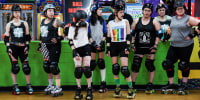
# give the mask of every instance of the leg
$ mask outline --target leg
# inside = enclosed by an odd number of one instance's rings
[[[142,62],[142,58],[145,56],[140,54],[135,54],[134,57],[132,67],[132,81],[135,83],[137,76],[139,72],[140,67]],[[134,84],[133,83],[133,85],[134,85]]]

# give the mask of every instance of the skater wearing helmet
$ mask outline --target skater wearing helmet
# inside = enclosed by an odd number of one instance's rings
[[[133,61],[132,66],[132,75],[133,87],[134,85],[139,72],[144,55],[146,55],[146,58],[145,65],[149,73],[149,83],[147,84],[145,92],[148,93],[154,93],[153,84],[152,84],[154,77],[155,70],[154,61],[155,60],[154,58],[157,48],[159,40],[157,31],[158,32],[160,32],[160,23],[155,19],[150,17],[153,11],[153,5],[149,3],[145,3],[147,4],[144,4],[142,9],[143,15],[144,16],[135,20],[134,20],[132,29],[134,30],[133,38],[132,43],[132,48],[133,52],[135,52]]]
[[[131,39],[130,28],[128,20],[124,19],[123,20],[124,12],[124,7],[120,5],[117,5],[113,8],[115,8],[115,19],[110,21],[109,22],[107,26],[108,31],[107,36],[107,41],[106,39],[107,44],[107,48],[106,53],[107,56],[111,56],[112,62],[112,71],[114,75],[114,79],[116,84],[116,88],[114,92],[114,97],[120,97],[122,96],[121,92],[119,74],[120,70],[124,77],[125,77],[129,87],[128,92],[127,98],[134,98],[135,96],[135,94],[133,90],[131,77],[130,74],[128,67],[128,55],[130,51],[130,47],[129,49]],[[118,61],[118,56],[120,56],[121,64],[121,69]]]
[[[106,71],[104,57],[105,45],[105,41],[107,33],[107,28],[105,20],[101,17],[102,13],[102,7],[101,5],[97,3],[98,4],[94,4],[92,8],[92,14],[88,20],[87,20],[89,24],[88,31],[89,35],[89,39],[92,45],[91,46],[91,60],[90,67],[93,74],[93,72],[97,64],[100,70],[101,74],[101,83],[99,91],[101,93],[106,92],[107,88],[106,87],[105,77],[106,75]],[[96,52],[98,52],[98,60],[96,63]]]
[[[182,76],[183,78],[179,88],[178,89],[178,94],[181,95],[187,94],[189,93],[187,89],[188,89],[188,85],[187,85],[190,69],[189,65],[190,59],[191,54],[192,54],[194,43],[193,37],[196,35],[192,34],[192,26],[198,26],[200,27],[200,21],[188,15],[186,15],[186,8],[184,2],[181,2],[179,1],[175,3],[175,11],[177,15],[172,18],[170,26],[171,34],[171,38],[170,47],[167,54],[166,59],[164,60],[162,64],[163,68],[167,71],[167,74],[169,83],[170,84],[165,87],[162,88],[163,93],[167,94],[167,92],[172,90],[173,92],[176,88],[176,86],[174,84],[174,62],[175,64],[178,60],[179,58],[178,68],[181,72],[182,70]],[[198,33],[200,33],[199,30],[200,28],[198,28]]]
[[[60,72],[59,67],[58,65],[60,56],[61,48],[61,41],[63,38],[63,37],[58,35],[58,27],[60,27],[64,28],[65,26],[63,22],[61,20],[54,18],[55,12],[55,8],[53,4],[48,4],[44,6],[44,10],[43,10],[45,17],[46,18],[42,20],[40,26],[40,43],[38,49],[40,53],[41,50],[44,60],[43,67],[45,72],[48,74],[49,85],[45,88],[45,94],[49,94],[52,93],[52,96],[56,97],[63,94],[62,91],[62,89],[60,83]],[[53,75],[55,78],[56,84],[54,87],[53,82]]]
[[[162,42],[167,42],[170,37],[169,31],[169,27],[171,22],[171,17],[167,15],[165,15],[166,13],[167,8],[166,7],[164,4],[158,4],[156,7],[156,11],[158,14],[158,16],[154,18],[156,19],[160,22],[161,26],[161,34],[158,35],[158,36]]]
[[[90,66],[91,57],[91,53],[89,41],[88,36],[88,24],[86,21],[87,16],[86,12],[82,10],[78,10],[75,14],[74,16],[75,18],[75,22],[72,23],[69,29],[69,30],[68,34],[69,44],[73,51],[73,57],[75,65],[75,72],[74,72],[77,84],[77,87],[74,99],[82,99],[83,97],[83,95],[81,93],[81,79],[83,72],[85,76],[86,77],[88,86],[87,89],[87,94],[85,98],[86,100],[90,100],[93,99],[91,83],[92,78],[92,74]],[[83,68],[82,66],[83,64]]]
[[[13,87],[13,94],[20,94],[20,89],[18,88],[17,79],[17,75],[20,70],[20,68],[18,62],[18,57],[19,57],[22,64],[22,68],[26,78],[27,86],[26,93],[31,94],[33,93],[33,89],[31,88],[30,79],[31,67],[30,69],[28,58],[29,45],[31,38],[29,31],[29,27],[26,21],[23,21],[21,17],[21,9],[19,5],[13,5],[12,9],[11,7],[12,14],[10,18],[10,22],[6,24],[6,29],[4,41],[6,46],[7,46],[7,51],[12,65],[11,72],[12,79],[14,84]],[[8,39],[10,38],[11,40]]]

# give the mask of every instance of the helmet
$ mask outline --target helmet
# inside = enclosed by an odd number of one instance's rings
[[[103,7],[101,5],[97,3],[98,4],[93,4],[91,10],[92,11],[98,10],[96,9]]]
[[[160,8],[163,8],[167,9],[165,5],[163,4],[158,4],[156,7],[156,11],[157,13]]]
[[[54,5],[52,4],[48,4],[44,6],[43,12],[47,11],[47,9],[55,9]]]
[[[186,11],[186,7],[184,3],[185,2],[183,2],[177,1],[179,2],[175,2],[174,9],[175,7],[175,11],[178,7],[183,7]]]
[[[11,11],[21,11],[21,9],[19,5],[13,5],[11,9]]]
[[[87,13],[86,12],[82,10],[78,10],[75,14],[74,16],[76,20],[77,21],[81,19],[86,19],[87,17]]]
[[[115,12],[117,12],[121,10],[125,10],[124,6],[120,5],[115,5],[114,8]]]
[[[151,3],[147,3],[145,5],[144,3],[142,10],[144,10],[146,8],[152,9],[151,10],[153,13],[153,5]]]

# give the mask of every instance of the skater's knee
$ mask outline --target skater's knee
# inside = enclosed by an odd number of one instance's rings
[[[25,75],[29,75],[31,71],[31,69],[28,63],[29,62],[26,62],[22,64],[23,71]]]
[[[171,71],[173,67],[173,63],[168,59],[165,59],[162,63],[163,68],[167,71]]]
[[[17,74],[19,72],[20,68],[18,64],[18,61],[14,62],[12,62],[12,69],[11,70],[13,74]]]
[[[183,71],[184,72],[188,71],[190,69],[188,65],[188,62],[182,61],[180,61],[178,65],[179,70]]]
[[[92,75],[92,74],[91,70],[89,66],[84,66],[83,71],[86,78],[90,78]]]
[[[148,71],[151,72],[155,71],[154,60],[148,59],[146,59],[145,65]]]
[[[91,60],[90,65],[90,66],[92,72],[95,68],[96,66],[96,60]]]
[[[134,56],[134,58],[132,66],[132,71],[135,72],[139,72],[140,66],[141,66],[142,58],[138,56]]]
[[[112,68],[113,66],[112,71],[114,75],[119,75],[120,70],[120,66],[117,62],[116,64],[114,64],[113,63]]]
[[[82,77],[83,70],[82,67],[77,67],[76,66],[75,71],[74,73],[76,78],[79,79]]]
[[[47,73],[51,73],[49,65],[51,64],[47,61],[46,60],[43,64],[44,71]]]
[[[50,66],[50,70],[52,74],[53,72],[53,75],[57,75],[61,72],[60,71],[58,67],[58,63],[56,62],[51,62]]]
[[[105,63],[104,59],[98,59],[98,63],[99,69],[104,69],[105,67]]]
[[[121,69],[121,73],[125,76],[123,77],[128,78],[130,75],[130,73],[128,69],[128,66],[122,66]]]

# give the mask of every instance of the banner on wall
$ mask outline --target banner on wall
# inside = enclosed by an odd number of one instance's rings
[[[63,13],[63,7],[62,0],[39,0],[39,2],[37,2],[37,7],[38,7],[37,11],[38,13],[42,13],[45,5],[48,4],[53,4],[55,7],[55,12],[58,13]]]
[[[142,7],[144,6],[140,5],[127,5],[126,10],[126,12],[132,16],[133,20],[135,19],[143,16],[142,11]]]

